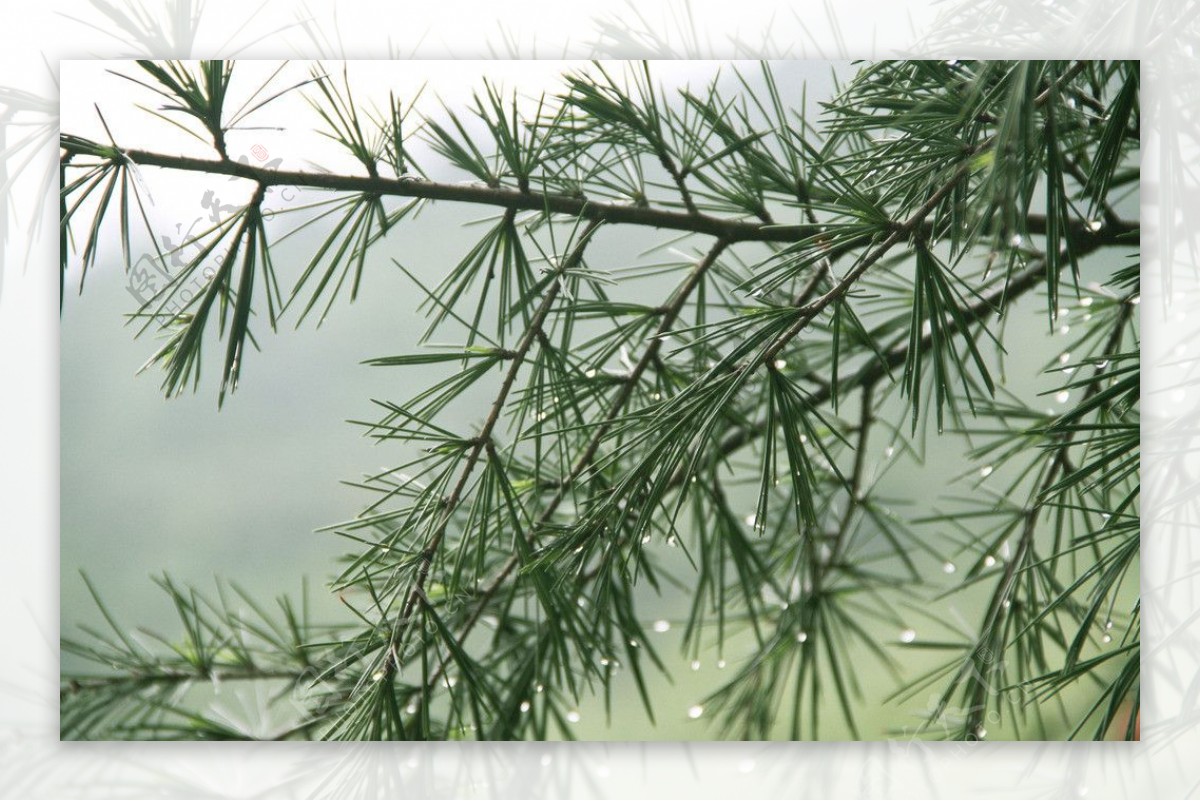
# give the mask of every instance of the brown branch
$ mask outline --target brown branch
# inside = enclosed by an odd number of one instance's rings
[[[229,160],[214,160],[164,154],[141,150],[128,150],[123,154],[140,166],[223,175],[253,180],[268,186],[293,186],[485,205],[522,211],[548,212],[602,222],[627,224],[708,235],[729,241],[796,242],[815,234],[817,229],[808,225],[788,225],[770,226],[757,222],[719,217],[696,212],[681,212],[555,193],[524,192],[513,189],[471,184],[454,184],[415,179],[344,175],[301,171],[275,170]]]
[[[556,193],[523,192],[515,189],[469,184],[455,184],[413,179],[346,175],[300,171],[275,170],[229,160],[216,160],[128,149],[122,155],[140,166],[235,177],[254,181],[264,186],[293,186],[326,190],[377,194],[382,196],[458,202],[522,211],[547,212],[614,224],[626,224],[712,236],[730,243],[751,242],[797,243],[817,235],[821,228],[815,224],[774,225],[745,219],[720,217],[702,213],[695,214]],[[1065,233],[1074,241],[1112,245],[1121,244],[1122,235],[1138,229],[1137,223],[1123,221],[1092,232],[1083,221],[1074,221]],[[1027,222],[1029,234],[1045,234],[1047,225],[1044,215],[1030,215]],[[62,145],[68,156],[75,153],[65,141]],[[88,165],[70,164],[75,168]]]

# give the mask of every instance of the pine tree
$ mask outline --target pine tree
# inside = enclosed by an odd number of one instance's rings
[[[147,222],[140,171],[152,169],[242,178],[253,196],[188,243],[186,265],[139,311],[140,328],[166,337],[152,357],[169,397],[201,386],[201,352],[221,337],[219,402],[252,370],[252,329],[323,316],[361,290],[367,254],[393,251],[395,230],[421,229],[415,214],[429,203],[483,207],[493,214],[481,236],[433,282],[408,274],[429,316],[425,340],[457,343],[374,359],[421,388],[409,397],[384,400],[365,430],[400,453],[397,465],[360,483],[371,500],[359,516],[333,528],[352,548],[332,583],[351,616],[335,626],[314,623],[301,602],[269,609],[233,586],[210,596],[162,579],[184,633],[149,649],[101,606],[110,628],[62,644],[97,668],[61,678],[64,738],[238,738],[246,734],[206,711],[205,687],[213,681],[256,681],[303,707],[279,726],[277,738],[378,739],[571,738],[577,703],[631,674],[648,716],[662,714],[645,683],[650,672],[683,670],[702,654],[748,651],[687,714],[716,718],[725,738],[818,738],[830,698],[854,737],[888,734],[859,731],[861,669],[896,675],[896,699],[934,694],[923,719],[890,734],[980,740],[995,719],[1019,737],[1137,737],[1139,686],[1139,480],[1138,221],[1119,214],[1138,193],[1139,73],[1136,62],[890,62],[867,64],[808,120],[803,99],[781,92],[771,64],[730,66],[737,82],[665,92],[648,65],[597,64],[563,76],[563,90],[530,106],[485,81],[472,106],[423,115],[395,96],[379,111],[357,102],[348,77],[317,70],[298,86],[266,81],[240,109],[227,103],[235,63],[140,62],[134,80],[162,96],[158,111],[212,147],[204,159],[61,135],[62,274],[85,273],[100,261],[107,227],[116,224],[127,270],[135,228]],[[307,93],[320,130],[360,165],[347,173],[279,170],[231,158],[226,135],[287,92]],[[891,466],[920,463],[930,439],[950,443],[975,465],[966,491],[908,503],[880,492],[877,477]],[[1036,302],[1040,330],[1065,342],[1061,355],[1035,371],[1050,382],[1053,405],[1008,388],[1010,322]],[[667,261],[604,265],[595,243],[637,229],[658,232]],[[658,652],[652,593],[673,590],[689,598],[680,657]],[[324,240],[301,269],[288,269],[271,255],[282,235],[320,229]],[[264,196],[280,185],[309,188],[323,199],[266,219]],[[414,158],[414,140],[469,181],[438,182]],[[490,399],[469,431],[447,424],[450,409],[481,395]],[[916,597],[941,636],[920,636],[896,610]],[[968,629],[945,619],[946,603],[966,594],[982,600]],[[904,675],[904,657],[918,648],[943,657],[926,675]]]

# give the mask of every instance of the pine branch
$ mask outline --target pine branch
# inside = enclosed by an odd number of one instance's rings
[[[361,546],[335,584],[357,622],[320,643],[306,627],[255,629],[252,649],[236,641],[243,624],[225,608],[213,616],[169,584],[185,625],[186,642],[161,659],[117,631],[77,653],[100,664],[116,653],[120,677],[83,676],[62,688],[76,730],[235,738],[240,732],[199,715],[176,726],[181,689],[204,677],[301,681],[314,668],[322,684],[303,719],[279,737],[392,738],[572,736],[567,704],[599,687],[610,704],[615,669],[626,669],[653,720],[647,668],[664,670],[636,598],[669,582],[693,594],[683,648],[696,654],[713,636],[722,654],[728,627],[753,641],[747,658],[705,703],[725,717],[724,735],[768,736],[791,705],[791,737],[816,736],[820,708],[838,706],[854,737],[857,655],[870,652],[900,679],[896,663],[861,619],[901,623],[890,602],[910,579],[872,563],[891,558],[918,581],[915,549],[944,558],[874,497],[869,444],[886,419],[890,389],[908,397],[915,441],[923,387],[931,385],[941,434],[943,404],[962,428],[961,399],[975,416],[999,420],[1000,462],[1014,458],[1023,470],[1005,497],[1030,498],[979,512],[1012,516],[1017,553],[1001,571],[975,644],[1020,645],[1023,677],[1037,675],[1047,694],[1093,668],[1080,654],[1096,604],[1071,599],[1089,577],[1107,594],[1136,553],[1122,543],[1112,564],[1103,538],[1059,547],[1064,527],[1092,506],[1136,518],[1135,451],[1127,361],[1102,391],[1097,373],[1079,405],[1050,425],[992,380],[977,347],[987,337],[1003,350],[1002,316],[1021,298],[1045,286],[1053,321],[1062,267],[1107,247],[1136,248],[1139,225],[1118,217],[1108,190],[1130,185],[1138,80],[1137,67],[1082,62],[902,62],[863,67],[814,127],[782,98],[768,69],[764,96],[740,75],[742,97],[684,91],[674,101],[651,83],[648,64],[623,85],[606,74],[568,76],[568,94],[540,101],[532,118],[488,83],[469,111],[477,120],[410,125],[393,97],[390,118],[359,112],[347,73],[343,87],[314,72],[321,95],[310,99],[330,138],[358,161],[362,175],[280,170],[230,160],[224,133],[250,111],[224,111],[230,65],[145,65],[165,119],[181,116],[220,159],[192,158],[62,136],[64,237],[77,213],[97,207],[83,252],[85,268],[95,262],[103,219],[120,214],[122,255],[129,262],[129,192],[138,201],[139,167],[251,180],[256,191],[249,205],[190,242],[204,248],[187,273],[231,245],[199,311],[233,309],[222,391],[236,383],[257,275],[263,278],[271,326],[311,278],[316,286],[301,319],[321,300],[331,305],[345,280],[357,294],[366,256],[394,225],[431,200],[500,210],[502,218],[430,289],[415,275],[433,331],[459,324],[468,332],[460,349],[372,358],[380,367],[460,366],[407,401],[381,401],[383,420],[363,423],[371,437],[404,443],[407,462],[357,483],[378,499],[337,531]],[[713,240],[661,302],[622,295],[632,282],[682,266],[639,263],[610,272],[576,269],[599,228],[656,229]],[[283,303],[268,250],[262,199],[274,186],[295,186],[332,194],[300,229],[333,217],[334,226]],[[138,315],[178,331],[162,351],[172,391],[197,372],[205,322],[161,305]],[[942,676],[971,708],[963,734],[981,736],[989,684],[968,679],[981,658],[978,647]],[[494,374],[499,380],[476,436],[456,435],[439,418]],[[1116,330],[1102,346],[1097,321],[1071,349],[1115,360],[1133,304],[1113,314],[1106,296],[1084,298]],[[403,133],[420,135],[444,163],[477,179],[471,184],[426,180]],[[1069,553],[1069,582],[1034,619],[1006,602],[1029,581],[1060,588]],[[734,454],[756,441],[758,502],[749,518],[735,511],[744,461]],[[1044,642],[1065,641],[1060,618],[1082,620],[1058,682],[1049,671]],[[696,570],[695,583],[680,582],[647,543],[680,547]],[[1037,531],[1049,507],[1059,508],[1049,567],[1036,561]],[[857,423],[839,417],[839,398],[858,392]],[[1030,437],[1045,439],[1047,457],[1018,459]],[[1064,352],[1042,372],[1078,369]],[[554,234],[562,223],[573,224],[572,241],[560,248]],[[1031,212],[1039,187],[1046,187],[1045,215]],[[1124,670],[1111,704],[1135,682]],[[538,275],[529,248],[538,249],[549,266]],[[981,539],[953,519],[969,549]],[[986,257],[982,278],[960,264]],[[991,578],[976,565],[962,587]],[[226,642],[238,661],[224,672]],[[1074,564],[1087,545],[1094,563]]]
[[[517,377],[528,353],[542,333],[542,327],[559,294],[562,284],[558,279],[563,271],[573,269],[581,262],[586,247],[601,224],[600,220],[591,220],[584,229],[572,252],[559,268],[547,278],[548,286],[524,334],[512,355],[509,366],[488,416],[467,457],[466,462],[453,489],[443,503],[444,511],[420,555],[420,564],[413,588],[409,594],[392,640],[393,649],[403,635],[404,627],[410,624],[416,606],[423,596],[432,563],[443,541],[448,525],[464,496],[464,490],[485,449],[492,445],[492,436]],[[393,659],[387,661],[388,670],[400,669]]]
[[[124,158],[136,165],[188,172],[244,178],[264,187],[285,186],[491,206],[499,208],[558,214],[573,218],[706,235],[721,239],[731,244],[745,242],[792,243],[804,241],[820,232],[820,226],[776,224],[718,217],[702,213],[683,213],[639,205],[595,200],[576,196],[483,186],[443,183],[421,179],[360,176],[272,169],[232,160],[219,161],[132,149],[120,151]],[[1107,246],[1124,244],[1124,237],[1138,228],[1137,224],[1122,221],[1097,232],[1081,221],[1073,220],[1067,232],[1075,240]],[[1030,233],[1043,234],[1046,229],[1046,217],[1034,214],[1027,219]],[[61,145],[68,155],[90,155],[91,151],[76,143],[64,140]]]
[[[1048,505],[1047,495],[1064,471],[1070,471],[1069,449],[1077,434],[1077,430],[1067,430],[1053,447],[1022,515],[1021,531],[1013,555],[1006,563],[990,599],[980,630],[983,634],[972,649],[943,697],[942,709],[959,683],[967,682],[970,690],[967,706],[967,715],[962,734],[965,739],[982,739],[984,720],[988,709],[987,695],[997,690],[987,680],[999,673],[1007,644],[1004,638],[1006,614],[1018,573],[1029,568],[1040,516]],[[1116,356],[1134,307],[1129,296],[1121,300],[1119,313],[1101,353],[1110,359]],[[1103,368],[1098,365],[1079,405],[1084,406],[1101,391]],[[986,641],[990,632],[992,642]]]
[[[970,325],[982,324],[987,318],[1000,313],[1020,298],[1043,284],[1046,276],[1045,259],[1041,258],[1031,262],[1025,269],[964,310],[963,316]],[[885,351],[883,358],[870,360],[856,373],[841,380],[836,390],[841,394],[859,387],[871,386],[890,375],[893,370],[902,366],[909,357],[909,345],[902,341]],[[760,425],[742,427],[728,434],[716,448],[722,461],[763,435],[766,429]],[[813,406],[821,406],[831,399],[835,391],[833,385],[815,389],[810,395]],[[920,340],[920,350],[926,353],[933,345],[932,333],[925,333]],[[964,333],[955,320],[952,324],[954,333]],[[676,487],[684,478],[678,474],[671,483]],[[1100,246],[1077,253],[1082,258]]]

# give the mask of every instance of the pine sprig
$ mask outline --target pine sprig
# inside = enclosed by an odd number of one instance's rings
[[[678,592],[687,600],[680,658],[694,664],[710,648],[738,663],[688,714],[715,719],[721,737],[821,737],[831,711],[854,738],[879,734],[862,728],[864,660],[900,686],[896,700],[937,688],[919,735],[980,739],[997,719],[1008,736],[1136,736],[1138,699],[1138,379],[1135,267],[1118,270],[1096,291],[1084,284],[1103,251],[1136,256],[1138,224],[1119,216],[1117,193],[1136,179],[1138,68],[1117,62],[902,62],[867,64],[810,120],[803,97],[786,97],[769,64],[672,93],[657,85],[650,65],[596,65],[564,77],[563,91],[528,101],[487,81],[467,107],[422,115],[390,94],[383,112],[361,106],[347,69],[336,81],[318,66],[307,80],[276,92],[267,80],[235,111],[226,108],[236,65],[143,62],[137,82],[167,101],[158,111],[215,147],[217,159],[180,156],[63,136],[63,236],[81,235],[81,277],[98,264],[107,221],[117,224],[126,265],[140,196],[142,167],[239,178],[252,184],[250,200],[186,243],[196,255],[137,315],[168,338],[156,355],[168,395],[198,384],[206,334],[225,338],[219,398],[234,390],[245,368],[253,318],[327,317],[339,296],[365,293],[373,259],[429,202],[488,207],[496,215],[436,280],[409,275],[429,323],[420,350],[376,356],[366,363],[419,379],[407,398],[377,399],[379,418],[355,423],[398,454],[395,466],[352,482],[370,497],[360,516],[332,527],[351,548],[333,583],[349,616],[345,626],[319,630],[284,603],[281,621],[256,609],[253,621],[166,581],[185,636],[143,646],[100,606],[112,633],[94,631],[68,648],[87,662],[117,666],[110,676],[64,676],[64,734],[74,737],[255,737],[196,706],[195,687],[219,676],[304,688],[302,711],[265,736],[345,739],[572,738],[581,702],[596,696],[612,714],[618,676],[628,676],[650,721],[665,720],[651,682],[676,666],[656,645],[645,594]],[[247,115],[306,85],[318,130],[354,160],[353,174],[275,170],[229,159],[224,136]],[[1009,388],[1008,321],[1042,290],[1052,328],[1076,302],[1072,346],[1040,368],[1061,414]],[[969,494],[942,493],[932,514],[907,514],[881,481],[889,466],[919,460],[932,433],[961,441],[977,477]],[[970,592],[985,596],[977,627],[918,637],[903,604],[921,596],[938,627],[937,604]],[[596,242],[629,230],[665,231],[680,257],[613,265]],[[302,221],[278,236],[261,207],[267,189],[288,184],[321,191],[326,199],[287,211]],[[287,284],[271,253],[288,235],[321,230],[322,240]],[[415,139],[467,183],[432,181],[414,159]],[[460,401],[487,389],[480,422],[470,430],[447,420]],[[907,676],[904,652],[926,648],[947,658],[923,676]],[[198,277],[204,289],[176,309],[181,286]]]

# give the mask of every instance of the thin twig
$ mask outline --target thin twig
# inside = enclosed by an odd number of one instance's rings
[[[397,643],[408,625],[417,603],[422,598],[433,560],[443,541],[449,523],[463,497],[467,484],[487,446],[491,443],[491,438],[526,356],[537,339],[545,320],[557,298],[562,283],[552,276],[549,286],[518,345],[487,418],[469,453],[465,464],[453,489],[444,502],[444,510],[420,555],[420,567],[397,624],[397,629],[392,638],[393,645]],[[592,219],[583,231],[573,251],[564,262],[561,269],[570,269],[579,263],[585,250],[600,222]],[[400,667],[389,658],[389,670]]]

